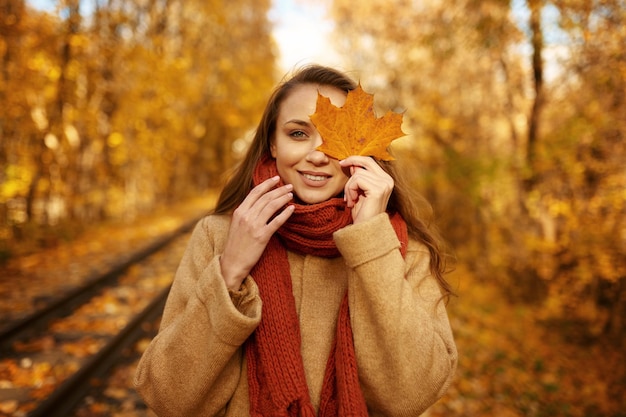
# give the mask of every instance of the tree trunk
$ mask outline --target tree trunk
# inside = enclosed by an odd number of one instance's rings
[[[536,162],[541,113],[543,106],[543,72],[544,72],[542,55],[544,46],[541,19],[541,10],[543,6],[542,0],[528,0],[528,6],[531,12],[529,25],[531,30],[532,62],[532,68],[535,96],[528,122],[528,131],[526,157],[526,165],[530,172],[525,182],[525,188],[527,192],[534,189],[537,181]]]

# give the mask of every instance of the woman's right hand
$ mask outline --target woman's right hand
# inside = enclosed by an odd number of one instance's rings
[[[280,177],[276,176],[266,180],[251,190],[240,206],[234,211],[224,251],[220,259],[220,264],[223,277],[228,288],[232,290],[239,289],[243,281],[260,258],[272,235],[284,224],[294,211],[293,204],[287,207],[273,218],[272,217],[293,198],[292,185],[288,184],[278,188],[273,188],[278,184]]]

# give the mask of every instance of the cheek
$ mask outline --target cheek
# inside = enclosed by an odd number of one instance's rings
[[[339,183],[340,183],[342,188],[344,187],[347,182],[349,178],[346,174],[345,176],[345,172],[339,171],[339,173],[338,177],[340,178]]]
[[[277,164],[287,165],[291,165],[295,164],[301,160],[306,154],[306,150],[302,149],[299,149],[299,147],[289,146],[282,146],[284,147],[279,147],[273,152],[274,156],[277,161]]]
[[[334,183],[338,186],[344,187],[348,180],[350,176],[349,168],[342,168],[339,163],[333,160],[331,164],[333,168]]]
[[[290,152],[286,152],[285,150],[281,150],[277,152],[275,157],[277,169],[279,174],[283,180],[288,179],[292,171],[292,167],[300,160],[293,157]]]

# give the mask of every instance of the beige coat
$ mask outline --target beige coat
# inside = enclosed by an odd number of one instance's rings
[[[360,381],[371,417],[418,416],[444,394],[454,376],[457,360],[457,352],[439,287],[429,272],[429,252],[421,243],[410,240],[405,260],[399,252],[400,245],[386,213],[365,222],[349,226],[335,233],[334,238],[343,257],[332,259],[288,253],[295,300],[301,328],[303,362],[313,405],[318,408],[325,366],[335,331],[337,314],[343,294],[348,289],[351,320]],[[242,345],[261,320],[262,304],[254,278],[247,277],[238,293],[228,292],[220,273],[219,258],[224,246],[230,222],[229,216],[207,216],[196,226],[175,278],[165,309],[160,330],[142,357],[135,378],[136,387],[149,406],[161,417],[229,416],[242,417],[249,415],[249,406],[246,365]]]

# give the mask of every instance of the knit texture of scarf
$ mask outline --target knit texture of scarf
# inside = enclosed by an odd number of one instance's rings
[[[260,260],[252,270],[251,274],[258,286],[263,305],[261,323],[246,342],[245,349],[247,364],[251,417],[315,417],[315,411],[310,399],[301,352],[301,335],[292,286],[287,250],[322,257],[334,257],[341,256],[333,240],[333,233],[351,223],[351,215],[342,198],[332,198],[319,204],[307,205],[295,204],[295,210],[289,219],[270,240]],[[359,382],[348,304],[347,292],[342,299],[338,316],[336,333],[327,362],[320,400],[319,417],[363,417],[368,415],[366,404]],[[278,174],[274,159],[264,158],[257,166],[253,177],[255,185]],[[408,238],[406,225],[399,214],[389,216],[400,241],[403,255],[405,254]]]

